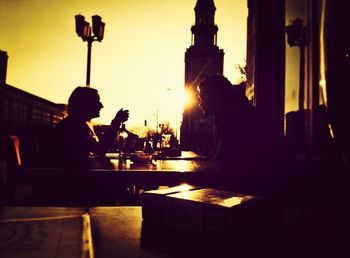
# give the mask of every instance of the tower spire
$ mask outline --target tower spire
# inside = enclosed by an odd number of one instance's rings
[[[192,44],[196,46],[204,46],[209,47],[217,45],[217,35],[218,27],[215,25],[214,20],[216,8],[213,0],[198,0],[194,9],[195,11],[195,25],[191,26],[192,35],[192,39],[194,39],[194,43],[192,40]]]

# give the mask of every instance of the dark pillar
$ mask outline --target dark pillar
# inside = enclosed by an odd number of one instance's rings
[[[7,52],[0,50],[0,85],[6,84],[7,67],[8,57]]]

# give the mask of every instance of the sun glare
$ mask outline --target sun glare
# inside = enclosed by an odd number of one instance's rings
[[[188,89],[184,89],[182,93],[182,97],[181,95],[180,97],[182,104],[183,108],[185,109],[189,108],[193,105],[194,105],[196,97],[195,98],[195,94],[192,90]]]

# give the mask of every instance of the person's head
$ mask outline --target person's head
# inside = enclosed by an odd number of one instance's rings
[[[240,97],[241,93],[239,87],[232,85],[230,81],[224,76],[220,74],[214,74],[207,77],[199,83],[198,89],[200,98],[200,104],[202,108],[205,115],[215,115],[217,114],[230,103],[233,101],[237,101]]]
[[[69,98],[68,103],[68,113],[71,115],[77,115],[81,116],[85,119],[89,120],[100,116],[100,110],[104,107],[100,101],[100,97],[97,90],[89,87],[83,87],[79,86],[72,92]]]

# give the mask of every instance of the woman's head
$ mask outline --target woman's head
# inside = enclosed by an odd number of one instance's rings
[[[216,114],[229,103],[236,101],[240,94],[240,90],[236,87],[224,76],[220,74],[214,74],[207,77],[200,83],[198,87],[200,99],[200,104],[206,116],[207,115],[214,115]]]
[[[70,115],[77,115],[81,116],[85,119],[91,119],[100,116],[100,110],[104,107],[100,101],[100,97],[97,90],[89,87],[83,87],[79,86],[72,92],[69,98],[68,103],[68,111]]]

